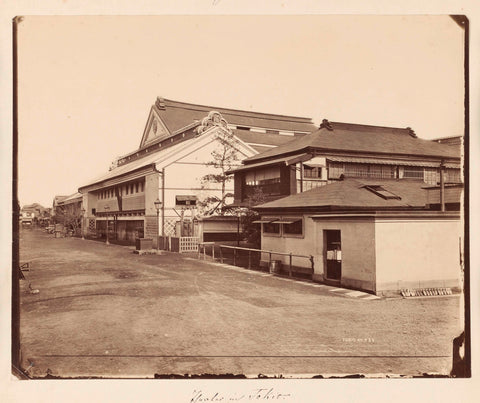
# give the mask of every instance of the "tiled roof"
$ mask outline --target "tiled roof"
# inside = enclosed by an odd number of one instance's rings
[[[170,147],[164,149],[160,149],[156,152],[146,155],[145,157],[117,167],[111,170],[106,173],[91,180],[86,184],[81,186],[80,189],[97,183],[123,175],[129,173],[138,169],[144,168],[152,164],[161,162],[168,157],[177,152],[187,145],[188,145],[188,141],[184,142],[178,143]]]
[[[246,163],[253,162],[285,154],[297,152],[311,148],[325,151],[325,150],[345,152],[360,152],[372,154],[419,156],[427,156],[439,158],[460,158],[458,150],[452,147],[412,136],[410,129],[403,129],[330,122],[332,130],[323,127],[314,132],[294,139],[283,145],[246,159]]]
[[[255,207],[262,210],[272,209],[303,208],[309,209],[317,207],[358,208],[386,208],[425,207],[427,199],[426,191],[423,189],[426,185],[423,181],[417,180],[402,179],[398,180],[392,179],[373,179],[363,180],[347,178],[342,181],[337,182],[323,186],[301,193],[296,194],[257,206]],[[400,199],[385,199],[364,187],[369,185],[378,185],[395,195],[400,197]]]
[[[214,110],[219,112],[229,124],[241,126],[267,128],[289,131],[310,132],[317,128],[310,118],[288,116],[231,109],[211,106],[199,105],[176,101],[163,98],[158,98],[156,104],[155,109],[166,125],[171,133],[185,127],[195,121],[199,121],[205,117],[210,111]]]
[[[296,136],[292,136],[275,134],[267,133],[259,133],[251,131],[243,130],[233,129],[233,133],[240,139],[246,143],[250,144],[252,143],[257,144],[277,146],[290,142],[293,139],[298,137]]]
[[[306,154],[297,154],[299,155],[295,155],[286,157],[282,157],[274,159],[271,159],[267,161],[263,161],[259,163],[238,166],[229,170],[225,173],[230,174],[236,172],[243,171],[258,167],[265,167],[271,165],[282,163],[286,165],[290,165],[291,164],[291,160],[296,160],[298,156],[299,157],[302,157],[308,155]],[[309,155],[308,158],[310,157]]]
[[[69,196],[62,200],[63,203],[74,200],[80,198],[82,198],[82,194],[78,192],[75,193]]]

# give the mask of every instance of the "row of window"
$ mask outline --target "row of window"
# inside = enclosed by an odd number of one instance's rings
[[[439,168],[427,167],[409,166],[399,167],[392,165],[365,164],[355,163],[348,163],[330,162],[328,170],[328,179],[338,179],[342,175],[347,177],[388,179],[397,178],[419,179],[428,184],[437,185],[440,181],[440,175]],[[445,182],[461,183],[461,174],[459,169],[449,168],[445,170]]]
[[[115,186],[108,189],[103,190],[98,193],[98,197],[100,200],[114,198],[117,194],[122,196],[126,195],[130,195],[138,193],[144,193],[144,181],[138,181],[132,182],[127,184]]]
[[[303,236],[303,220],[300,218],[288,218],[284,219],[273,220],[272,222],[265,222],[262,224],[263,228],[263,232],[265,235],[288,236]]]
[[[331,162],[329,164],[328,175],[329,179],[338,179],[341,175],[345,175],[346,177],[367,178],[376,178],[385,179],[394,178],[397,176],[396,167],[391,165],[374,165],[354,163],[345,163]]]
[[[248,186],[271,185],[270,184],[280,183],[280,167],[268,167],[266,168],[260,169],[256,171],[250,171],[246,173],[245,178],[245,184]]]

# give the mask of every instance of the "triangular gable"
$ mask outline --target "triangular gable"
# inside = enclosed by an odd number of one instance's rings
[[[180,161],[184,162],[189,161],[202,162],[206,162],[202,149],[203,149],[210,144],[218,142],[215,138],[216,130],[221,130],[218,128],[212,128],[194,139],[184,142],[184,147],[170,151],[169,153],[168,149],[163,150],[164,153],[161,158],[156,161],[157,169],[163,168]],[[258,152],[246,144],[235,136],[234,135],[235,148],[239,154],[238,164],[240,165],[242,159],[252,156]]]
[[[140,148],[147,144],[159,139],[169,136],[170,134],[166,126],[158,114],[152,108],[150,112],[140,145]]]

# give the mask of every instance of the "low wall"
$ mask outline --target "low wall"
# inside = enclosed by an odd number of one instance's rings
[[[462,227],[459,219],[439,219],[426,220],[385,220],[376,223],[376,288],[377,294],[387,294],[405,289],[444,288],[460,289],[461,283],[460,249],[462,238]]]

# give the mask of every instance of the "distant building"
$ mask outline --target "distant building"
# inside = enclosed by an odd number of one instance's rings
[[[261,190],[266,200],[273,200],[302,192],[347,178],[378,179],[418,179],[430,185],[440,184],[440,173],[442,169],[444,183],[462,183],[460,148],[418,138],[411,128],[404,129],[324,121],[318,130],[271,149],[245,159],[242,166],[232,170],[235,184],[234,199],[235,204],[240,206],[248,204],[248,200],[256,191]]]
[[[53,202],[54,219],[57,224],[63,225],[65,230],[69,230],[75,233],[79,231],[82,226],[83,219],[82,214],[82,203],[83,197],[79,192],[66,196],[55,196]]]
[[[107,221],[117,239],[133,242],[136,237],[155,237],[160,234],[168,236],[181,234],[186,220],[193,226],[196,211],[193,207],[197,201],[214,196],[221,199],[222,191],[219,185],[214,183],[201,183],[205,175],[218,173],[220,168],[207,164],[212,158],[212,153],[223,148],[219,136],[223,133],[233,133],[233,146],[239,161],[288,142],[299,136],[303,136],[316,129],[311,119],[214,107],[185,103],[158,97],[150,112],[138,149],[118,159],[108,172],[80,187],[89,228],[98,231],[105,231]],[[221,232],[220,223],[204,222],[202,235],[208,234],[208,228],[214,229],[216,236]],[[233,232],[232,225],[227,219],[224,228],[225,233]],[[160,201],[159,222],[157,227],[157,211],[154,201]],[[233,185],[227,185],[225,194],[233,193]]]
[[[22,224],[27,225],[32,225],[37,224],[42,226],[44,225],[48,225],[51,215],[51,208],[46,208],[41,205],[37,203],[32,204],[23,206],[20,212],[20,219]]]
[[[266,250],[303,255],[312,255],[314,259],[314,271],[306,258],[293,258],[293,271],[306,275],[317,281],[367,291],[381,295],[395,294],[405,289],[450,288],[457,290],[461,288],[461,267],[463,236],[460,209],[461,185],[445,186],[444,197],[447,211],[439,211],[439,188],[426,185],[422,179],[368,178],[346,178],[327,185],[262,204],[254,208],[261,214],[262,236],[262,249]],[[281,261],[286,272],[289,268],[289,256],[274,255],[274,259]],[[270,256],[264,253],[262,258],[266,263]]]

